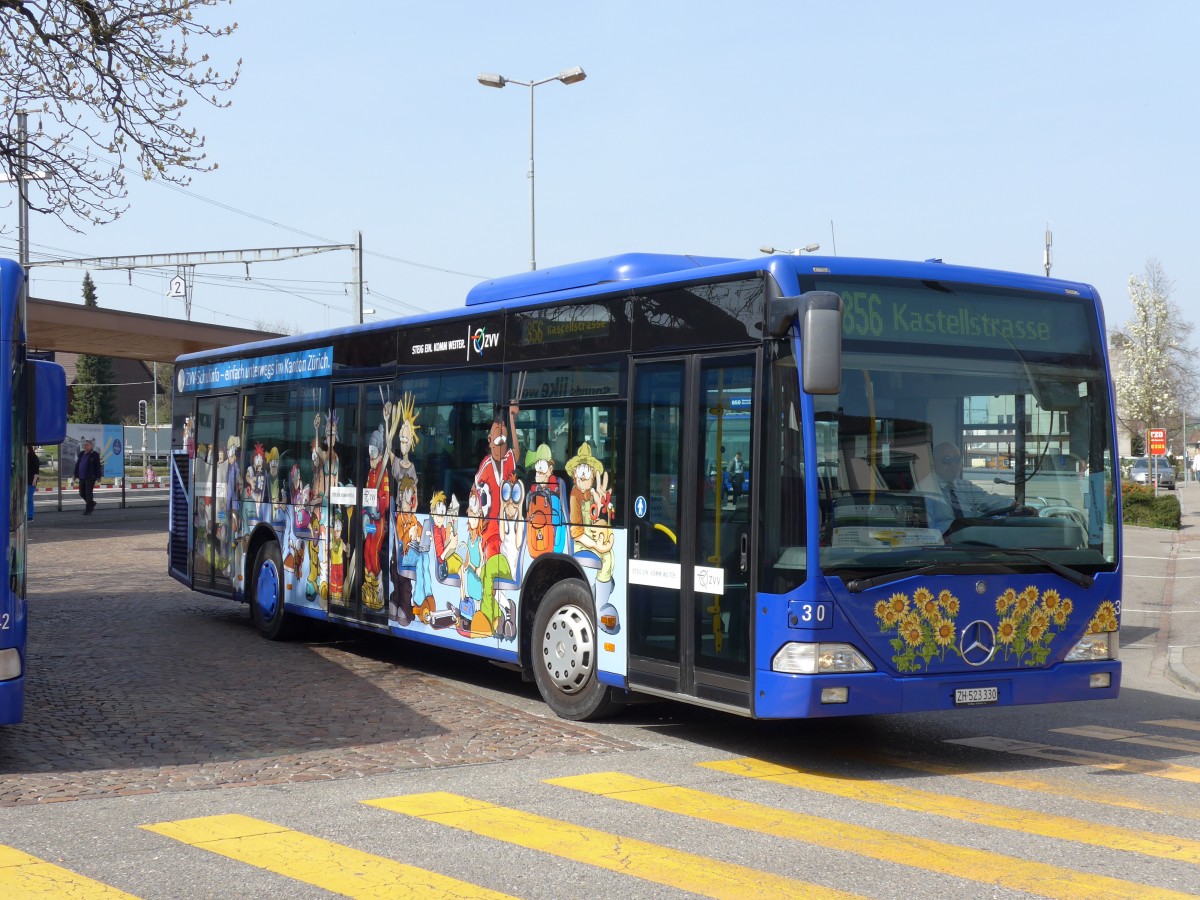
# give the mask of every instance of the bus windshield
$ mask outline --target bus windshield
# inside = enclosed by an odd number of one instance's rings
[[[881,284],[854,291],[837,284],[845,302],[843,376],[840,395],[815,397],[817,476],[820,516],[820,564],[823,572],[852,581],[967,561],[1014,568],[1056,565],[1083,574],[1112,569],[1115,564],[1113,438],[1104,364],[1098,330],[1085,302],[1072,298],[959,290],[926,282],[921,287]]]

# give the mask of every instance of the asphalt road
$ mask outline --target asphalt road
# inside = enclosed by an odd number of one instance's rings
[[[621,719],[586,726],[555,719],[517,674],[457,655],[333,630],[290,645],[261,641],[240,604],[188,592],[165,575],[165,512],[150,509],[77,518],[64,512],[35,523],[31,556],[31,676],[26,723],[0,732],[0,896],[130,895],[149,898],[382,896],[657,897],[871,896],[1114,897],[1173,896],[1200,892],[1200,697],[1167,677],[1167,661],[1190,610],[1188,542],[1166,533],[1132,529],[1126,543],[1125,686],[1118,701],[809,722],[754,722],[668,702],[631,707]]]

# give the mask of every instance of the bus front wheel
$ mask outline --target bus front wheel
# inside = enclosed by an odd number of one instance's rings
[[[283,573],[279,546],[273,541],[266,541],[258,551],[249,581],[248,597],[252,621],[261,635],[269,640],[285,640],[294,635],[296,628],[296,617],[286,612],[283,591]]]
[[[547,591],[534,616],[532,645],[534,677],[540,693],[547,704],[559,717],[579,721],[595,720],[611,715],[620,705],[612,700],[610,688],[599,681],[597,667],[597,639],[591,592],[585,583],[572,579],[557,583]]]

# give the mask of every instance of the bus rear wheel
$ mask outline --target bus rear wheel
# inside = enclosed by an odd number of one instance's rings
[[[534,616],[532,648],[534,679],[545,702],[561,718],[579,721],[595,720],[614,714],[621,706],[612,699],[610,688],[599,681],[597,667],[597,639],[591,592],[585,583],[574,579],[556,583],[546,593]]]
[[[283,573],[279,545],[269,540],[258,551],[249,581],[248,599],[252,621],[261,635],[269,640],[286,640],[295,635],[297,628],[297,620],[295,616],[286,612],[283,591]]]

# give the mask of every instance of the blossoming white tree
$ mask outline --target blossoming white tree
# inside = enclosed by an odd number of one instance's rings
[[[1178,447],[1182,421],[1181,411],[1188,408],[1196,396],[1197,372],[1190,340],[1195,325],[1184,320],[1179,308],[1170,298],[1173,286],[1158,259],[1149,259],[1143,275],[1130,275],[1129,289],[1134,315],[1122,328],[1111,333],[1110,344],[1119,424],[1133,436],[1135,447],[1139,446],[1147,428],[1165,428]]]

